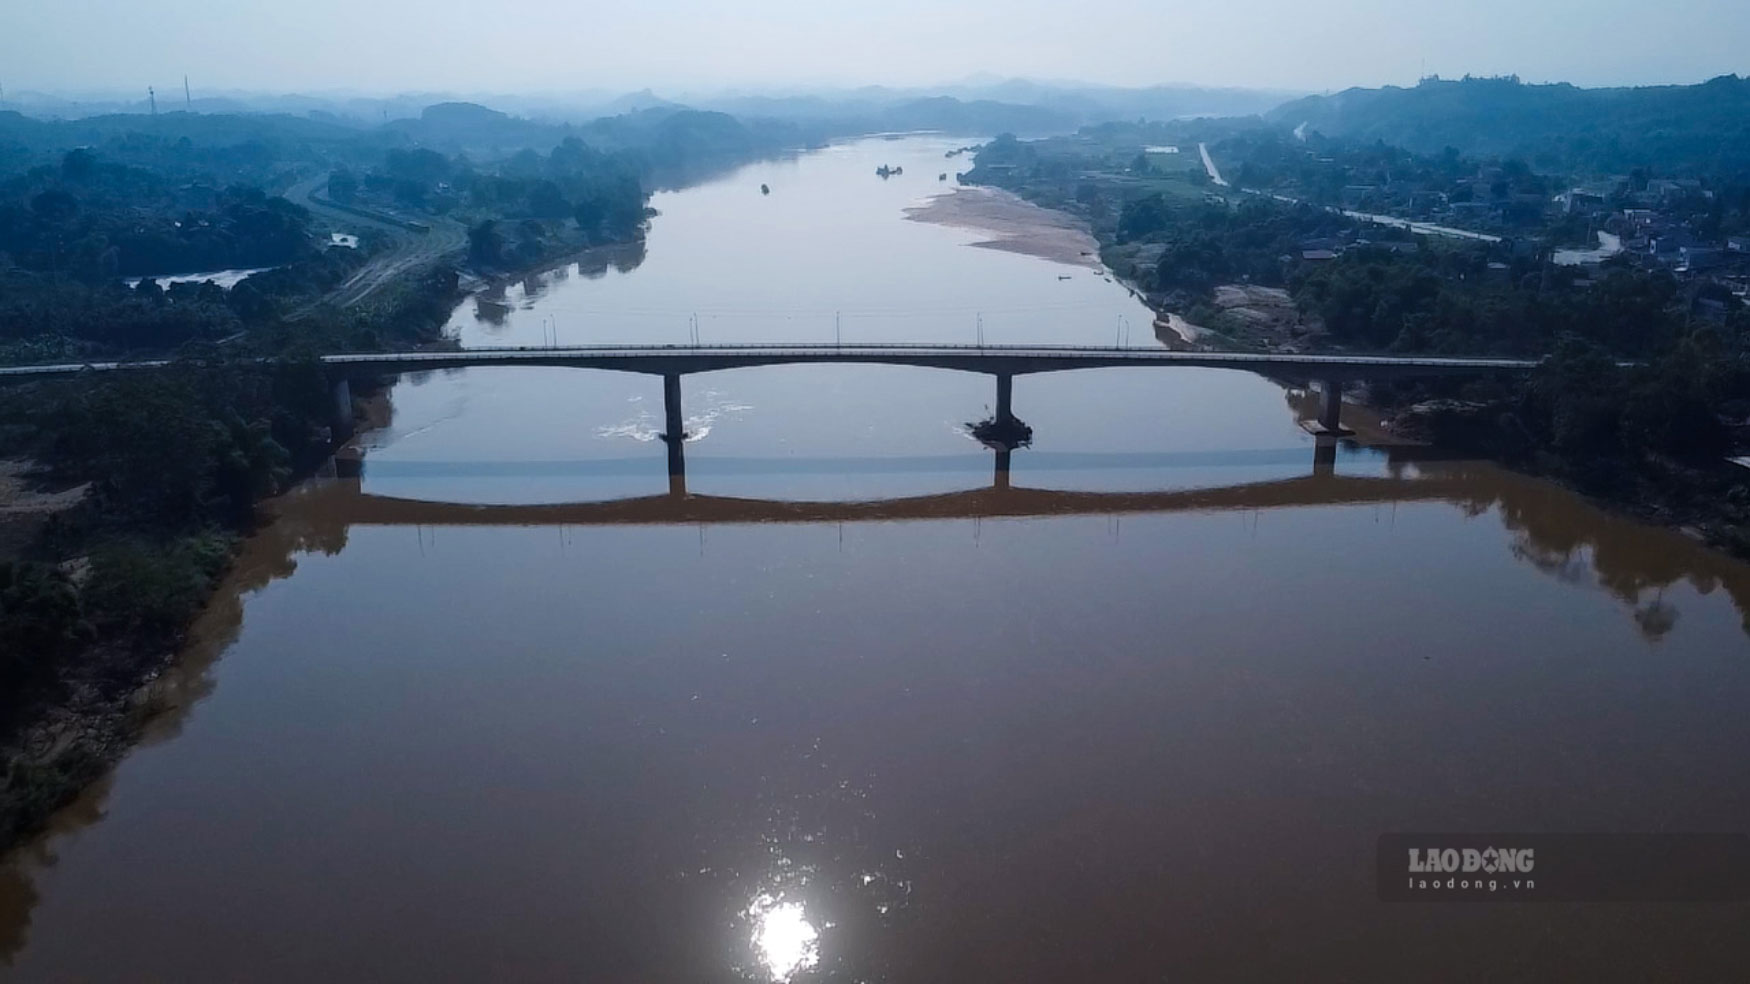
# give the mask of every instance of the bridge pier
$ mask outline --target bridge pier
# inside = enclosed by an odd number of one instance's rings
[[[349,440],[354,434],[352,398],[348,378],[341,376],[333,382],[331,389],[332,405],[332,413],[330,426],[333,443],[337,446]]]
[[[685,472],[684,455],[685,432],[681,400],[681,375],[673,373],[663,375],[665,415],[665,430],[662,437],[668,447],[668,471],[671,482],[671,492],[675,491],[678,478],[680,494],[685,492],[684,477]]]
[[[1013,375],[1006,373],[997,373],[996,420],[1005,423],[1013,420],[1012,405]]]
[[[1006,490],[1011,487],[1010,476],[1011,456],[1012,452],[1008,450],[997,450],[995,454],[995,468],[993,482],[993,488],[1000,490]]]
[[[1317,420],[1303,423],[1304,428],[1316,435],[1336,437],[1353,435],[1353,431],[1342,427],[1340,420],[1342,401],[1343,382],[1335,379],[1327,379],[1318,383],[1320,394],[1320,412]]]
[[[1320,436],[1315,439],[1315,452],[1313,472],[1314,477],[1330,477],[1335,475],[1334,467],[1336,461],[1337,441],[1334,437]]]

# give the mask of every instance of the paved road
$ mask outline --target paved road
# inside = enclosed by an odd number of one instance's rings
[[[1212,182],[1217,186],[1228,187],[1229,183],[1223,178],[1211,156],[1206,143],[1199,143],[1199,149],[1203,164]]]
[[[1409,220],[1393,216],[1340,209],[1336,207],[1314,205],[1350,218],[1387,226],[1406,229],[1416,234],[1431,235],[1489,243],[1497,243],[1503,241],[1499,236],[1429,223]],[[1231,187],[1228,181],[1223,178],[1206,145],[1200,142],[1199,147],[1205,169],[1214,185],[1225,187]],[[1289,204],[1311,204],[1290,196],[1247,189],[1235,189],[1247,194],[1251,194]]]

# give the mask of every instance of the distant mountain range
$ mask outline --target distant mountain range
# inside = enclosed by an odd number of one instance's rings
[[[1015,125],[1000,128],[1017,132],[1064,132],[1082,125],[1111,121],[1166,120],[1197,116],[1249,116],[1263,113],[1295,94],[1260,90],[1209,88],[1182,85],[1126,88],[1017,80],[965,83],[928,89],[900,89],[876,86],[849,89],[684,97],[690,105],[747,115],[796,120],[811,120],[889,115],[897,119],[923,118],[942,111],[952,101],[990,111],[999,106],[1014,114]]]
[[[897,128],[989,129],[986,120],[1008,123],[1000,128],[1024,132],[1060,132],[1086,123],[1143,118],[1165,120],[1188,116],[1246,116],[1264,112],[1295,93],[1173,85],[1135,88],[1012,79],[979,81],[924,88],[865,87],[797,89],[748,92],[699,92],[662,96],[649,89],[624,94],[598,91],[540,95],[413,93],[384,97],[343,94],[206,93],[186,101],[180,88],[156,94],[158,112],[190,111],[213,114],[280,113],[317,116],[362,126],[419,118],[428,106],[446,103],[473,103],[539,122],[584,123],[599,118],[656,109],[699,109],[813,124],[886,118]],[[110,93],[75,97],[12,91],[0,108],[43,119],[74,119],[105,115],[150,113],[148,98],[122,98]]]
[[[1472,155],[1519,157],[1545,171],[1620,173],[1643,166],[1665,174],[1736,175],[1750,171],[1750,79],[1723,76],[1698,85],[1585,89],[1566,84],[1524,84],[1514,78],[1469,78],[1456,81],[1429,79],[1412,88],[1350,89],[1330,96],[1313,96],[1286,103],[1265,115],[1271,122],[1364,142],[1380,141],[1424,153],[1439,153],[1448,146]]]
[[[121,155],[120,140],[132,131],[212,147],[265,141],[297,160],[358,162],[389,147],[420,147],[489,161],[531,149],[545,153],[572,136],[602,150],[635,152],[644,162],[646,176],[659,183],[682,182],[709,168],[861,134],[929,130],[977,139],[1007,132],[1025,136],[1069,132],[1089,122],[1259,112],[1278,102],[1279,94],[1181,86],[1129,89],[1011,80],[959,84],[946,91],[875,87],[759,94],[688,95],[677,101],[646,90],[630,93],[454,98],[415,93],[382,99],[348,95],[269,95],[234,93],[184,100],[182,91],[159,95],[155,108],[149,100],[77,99],[12,92],[0,107],[0,170],[31,166],[78,146],[104,147]]]
[[[657,126],[722,145],[797,146],[859,133],[935,130],[972,137],[1008,132],[1024,136],[1067,132],[1101,122],[1215,117],[1317,131],[1332,137],[1390,144],[1429,154],[1453,147],[1468,155],[1521,157],[1541,171],[1602,174],[1644,167],[1666,175],[1737,175],[1750,173],[1750,79],[1725,76],[1698,85],[1587,89],[1565,84],[1524,85],[1515,78],[1429,79],[1414,87],[1357,88],[1330,95],[1295,98],[1289,93],[1176,85],[1128,88],[1017,79],[980,79],[931,88],[824,88],[661,95],[648,89],[629,93],[587,92],[527,96],[410,94],[392,96],[227,93],[184,101],[180,91],[158,97],[159,117],[196,113],[232,117],[234,130],[248,130],[247,116],[268,114],[341,129],[379,131],[384,138],[452,152],[490,153],[551,144],[573,135],[609,146],[628,133],[640,147],[661,146]],[[85,122],[93,135],[127,127],[150,107],[146,100],[73,99],[13,92],[0,107],[29,117]],[[292,129],[299,138],[320,140],[325,133]],[[745,129],[732,127],[712,113],[736,117]],[[211,129],[191,121],[161,127]],[[665,124],[673,114],[695,114]]]

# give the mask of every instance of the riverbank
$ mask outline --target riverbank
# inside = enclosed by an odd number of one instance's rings
[[[1619,335],[1600,330],[1592,343],[1596,364],[1579,355],[1574,366],[1542,374],[1536,389],[1522,382],[1462,389],[1437,385],[1383,389],[1379,412],[1389,415],[1409,402],[1446,400],[1467,393],[1481,399],[1471,420],[1414,431],[1529,476],[1549,480],[1629,518],[1672,529],[1735,557],[1750,558],[1750,471],[1725,462],[1730,440],[1715,423],[1723,414],[1694,365],[1677,371],[1625,370],[1607,357],[1642,356],[1648,365],[1681,356],[1608,347]],[[1016,181],[1013,170],[990,172],[1020,193],[1069,208],[1068,222],[1089,214],[1111,276],[1150,286],[1142,295],[1156,312],[1155,335],[1168,347],[1299,353],[1378,350],[1388,344],[1404,352],[1426,351],[1437,342],[1446,353],[1469,339],[1480,352],[1505,342],[1484,332],[1485,324],[1445,331],[1442,338],[1402,338],[1408,320],[1367,335],[1382,300],[1343,306],[1330,300],[1362,284],[1377,295],[1385,272],[1413,267],[1419,260],[1385,250],[1344,267],[1328,257],[1303,261],[1291,251],[1260,250],[1250,257],[1235,248],[1245,240],[1229,228],[1223,241],[1196,248],[1186,245],[1210,237],[1198,205],[1172,205],[1160,199],[1104,198],[1108,187],[1121,188],[1119,176],[1103,184],[1083,170],[1074,198],[1056,177]],[[1440,281],[1458,313],[1488,309],[1514,286]],[[1252,268],[1263,271],[1259,279],[1323,278],[1302,294],[1251,282],[1219,282]],[[1589,295],[1577,294],[1539,302],[1552,310],[1564,305],[1596,324],[1609,314],[1588,309]],[[1492,249],[1490,236],[1408,225],[1411,232],[1449,235],[1476,250]],[[1576,427],[1561,423],[1577,413],[1597,420],[1585,430],[1587,445],[1575,447]],[[1273,222],[1298,222],[1304,215],[1248,219],[1254,228],[1282,235]],[[1661,310],[1675,336],[1688,323],[1669,306]],[[1371,263],[1376,275],[1360,279],[1350,268]],[[1439,272],[1417,268],[1426,283]],[[1348,218],[1379,221],[1380,217],[1346,214]],[[1292,226],[1297,236],[1317,231]],[[1601,254],[1615,245],[1601,238]]]
[[[1684,462],[1668,457],[1653,457],[1633,465],[1603,460],[1587,472],[1577,472],[1571,464],[1542,449],[1504,450],[1501,445],[1499,421],[1512,417],[1512,401],[1476,402],[1435,398],[1410,405],[1370,405],[1391,435],[1463,451],[1522,475],[1554,484],[1607,512],[1651,526],[1675,531],[1723,555],[1750,561],[1750,500],[1745,480],[1750,471],[1725,459],[1709,462]]]
[[[24,690],[7,695],[4,728],[0,730],[0,856],[30,838],[59,810],[123,758],[155,711],[151,685],[176,659],[187,623],[202,609],[241,541],[241,536],[213,528],[143,541],[130,535],[98,534],[82,541],[80,553],[60,562],[49,575],[72,600],[90,594],[104,597],[85,603],[77,640],[46,668],[39,667]],[[143,606],[128,624],[107,624],[100,637],[90,623],[110,620],[119,613],[97,614],[108,605],[124,609],[131,605]],[[155,616],[181,619],[183,627],[167,632]],[[118,569],[133,572],[140,582],[130,584]],[[13,572],[30,569],[23,562],[12,561]],[[113,597],[129,590],[141,596],[133,599]],[[47,662],[53,654],[35,651],[32,656]]]
[[[43,490],[32,473],[47,470],[27,459],[0,460],[0,564],[26,555],[41,556],[35,568],[70,572],[64,579],[85,621],[100,618],[87,595],[95,557],[109,553],[115,545],[151,540],[157,568],[119,575],[175,585],[173,606],[142,624],[128,608],[165,603],[142,587],[106,601],[104,632],[53,658],[52,677],[32,683],[31,694],[0,710],[0,855],[35,837],[52,815],[124,759],[156,717],[169,708],[159,679],[178,663],[192,624],[210,604],[221,581],[233,572],[237,547],[259,531],[252,521],[240,527],[222,522],[189,531],[159,532],[116,530],[105,506],[85,498],[90,482]],[[563,250],[514,270],[475,274],[469,284],[449,275],[434,283],[435,266],[404,267],[380,287],[374,320],[384,327],[377,340],[421,349],[456,345],[440,333],[452,310],[469,294],[561,265],[578,264],[587,271],[619,264],[635,266],[643,257],[643,240]],[[392,412],[387,389],[355,383],[353,413],[361,432],[387,425]],[[297,454],[298,464],[282,483],[286,491],[311,475],[331,458]],[[52,545],[41,541],[47,524],[60,516],[63,531]]]
[[[573,243],[560,244],[549,253],[538,259],[506,269],[494,268],[470,268],[465,270],[459,288],[468,296],[491,295],[529,277],[575,264],[584,276],[594,276],[610,269],[629,270],[641,264],[645,257],[646,241],[641,237],[630,241],[588,245]]]
[[[1306,319],[1285,289],[1242,283],[1218,285],[1207,299],[1187,305],[1182,317],[1178,312],[1164,312],[1161,317],[1194,326],[1195,337],[1189,340],[1202,349],[1251,351],[1293,354],[1320,348],[1324,335],[1323,327],[1314,319]]]
[[[7,462],[0,477],[0,729],[0,853],[33,836],[52,815],[122,759],[158,709],[152,696],[154,681],[177,660],[190,624],[209,603],[239,544],[256,531],[253,505],[309,476],[328,459],[328,388],[319,365],[292,363],[268,369],[189,362],[149,374],[34,386],[6,393],[0,413],[8,427]],[[434,340],[460,295],[453,272],[410,269],[363,321],[373,327],[354,336],[380,345]],[[357,386],[369,409],[373,387]]]

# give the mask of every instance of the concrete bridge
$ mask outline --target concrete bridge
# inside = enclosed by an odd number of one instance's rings
[[[1323,397],[1316,431],[1334,436],[1346,433],[1339,424],[1343,385],[1357,381],[1530,372],[1540,364],[1533,360],[1360,355],[1322,355],[1173,351],[1165,349],[1044,345],[1001,346],[895,343],[840,345],[762,343],[733,345],[636,345],[553,348],[483,348],[436,352],[336,354],[320,357],[334,379],[336,437],[350,437],[352,416],[349,378],[488,366],[584,368],[658,375],[664,379],[666,434],[674,473],[682,469],[681,377],[690,374],[760,366],[821,363],[894,365],[982,373],[997,377],[996,414],[1000,420],[1012,420],[1012,382],[1016,375],[1112,367],[1209,368],[1248,371],[1271,377],[1318,384]],[[167,366],[167,360],[0,367],[0,383],[74,377],[93,372],[136,371]]]

